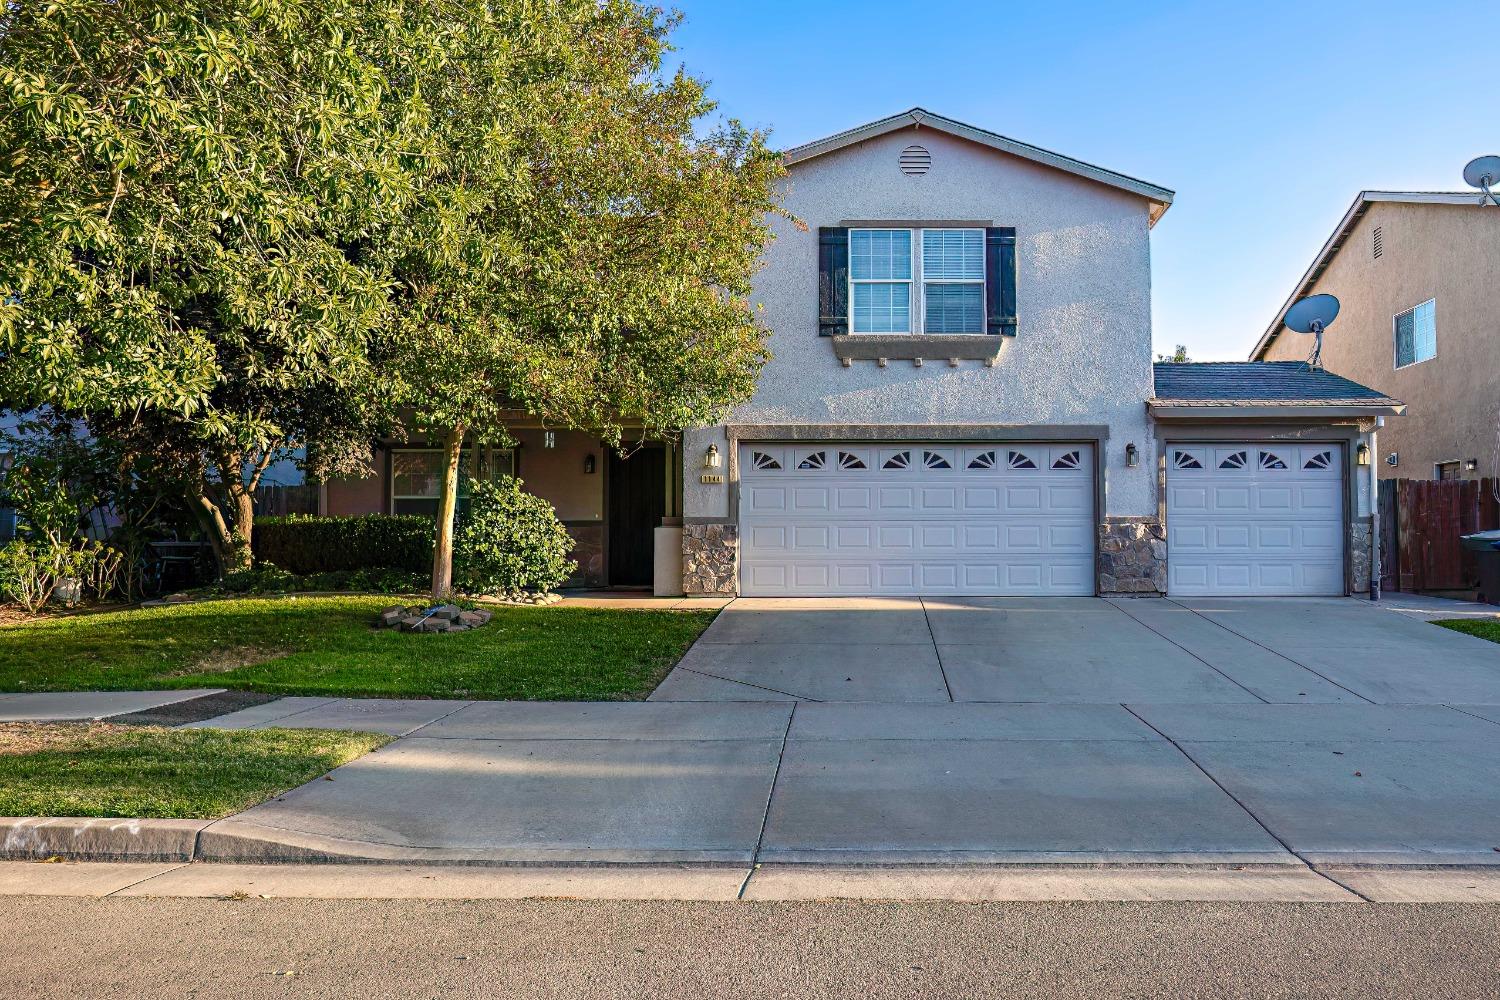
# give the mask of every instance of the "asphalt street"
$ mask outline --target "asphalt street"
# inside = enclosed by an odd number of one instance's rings
[[[1500,996],[1500,907],[1456,904],[1399,905],[1164,903],[750,903],[391,901],[12,897],[0,900],[0,978],[8,998],[288,997],[435,998],[862,998],[1197,998],[1486,998]]]

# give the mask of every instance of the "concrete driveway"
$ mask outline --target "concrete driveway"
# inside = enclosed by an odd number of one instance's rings
[[[665,862],[721,865],[967,863],[1290,865],[1311,877],[1369,864],[1500,865],[1500,647],[1354,600],[1113,601],[1077,600],[739,601],[728,607],[648,703],[299,703],[259,706],[207,725],[375,727],[405,736],[316,782],[202,830],[199,856],[220,861],[366,859],[407,862]]]
[[[1414,615],[1397,613],[1354,599],[1101,600],[1077,598],[911,599],[851,600],[741,599],[728,607],[652,696],[652,700],[709,701],[724,700],[1204,704],[1489,704],[1500,703],[1500,645],[1432,626]]]

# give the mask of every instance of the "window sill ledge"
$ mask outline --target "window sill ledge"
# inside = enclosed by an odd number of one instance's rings
[[[830,338],[836,357],[843,361],[884,359],[891,360],[991,360],[997,357],[1006,338],[1000,335],[978,334],[946,335],[874,334],[835,335]]]

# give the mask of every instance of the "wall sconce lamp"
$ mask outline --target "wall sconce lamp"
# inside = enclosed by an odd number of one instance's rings
[[[1371,458],[1369,446],[1365,443],[1360,443],[1356,449],[1356,457],[1357,465],[1361,467],[1368,467],[1371,463]]]
[[[704,469],[718,469],[721,464],[721,459],[717,444],[710,444],[705,454],[703,465]]]
[[[1139,450],[1135,443],[1128,443],[1125,450],[1126,466],[1133,469],[1139,465]]]
[[[1465,461],[1464,466],[1465,471],[1469,472],[1473,472],[1477,470],[1478,464],[1477,459],[1472,458]]]
[[[591,453],[584,456],[583,468],[584,474],[594,474],[596,470],[596,459],[594,454]]]
[[[1391,452],[1386,456],[1385,461],[1387,465],[1394,467],[1399,465],[1399,452]]]
[[[549,430],[544,432],[543,446],[547,449],[554,449],[556,446],[556,439],[554,431]]]

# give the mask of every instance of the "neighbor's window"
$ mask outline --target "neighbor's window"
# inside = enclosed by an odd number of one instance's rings
[[[1397,315],[1394,320],[1395,365],[1397,369],[1432,359],[1436,354],[1435,299],[1431,299]]]
[[[850,231],[851,329],[853,333],[953,333],[974,334],[985,333],[985,238],[984,229],[854,229]]]
[[[441,491],[443,472],[443,453],[436,449],[403,449],[392,451],[391,508],[393,514],[437,514]],[[483,448],[477,451],[466,449],[461,453],[458,498],[460,510],[466,505],[469,481],[476,478],[489,479],[512,473],[514,462],[512,452]]]

